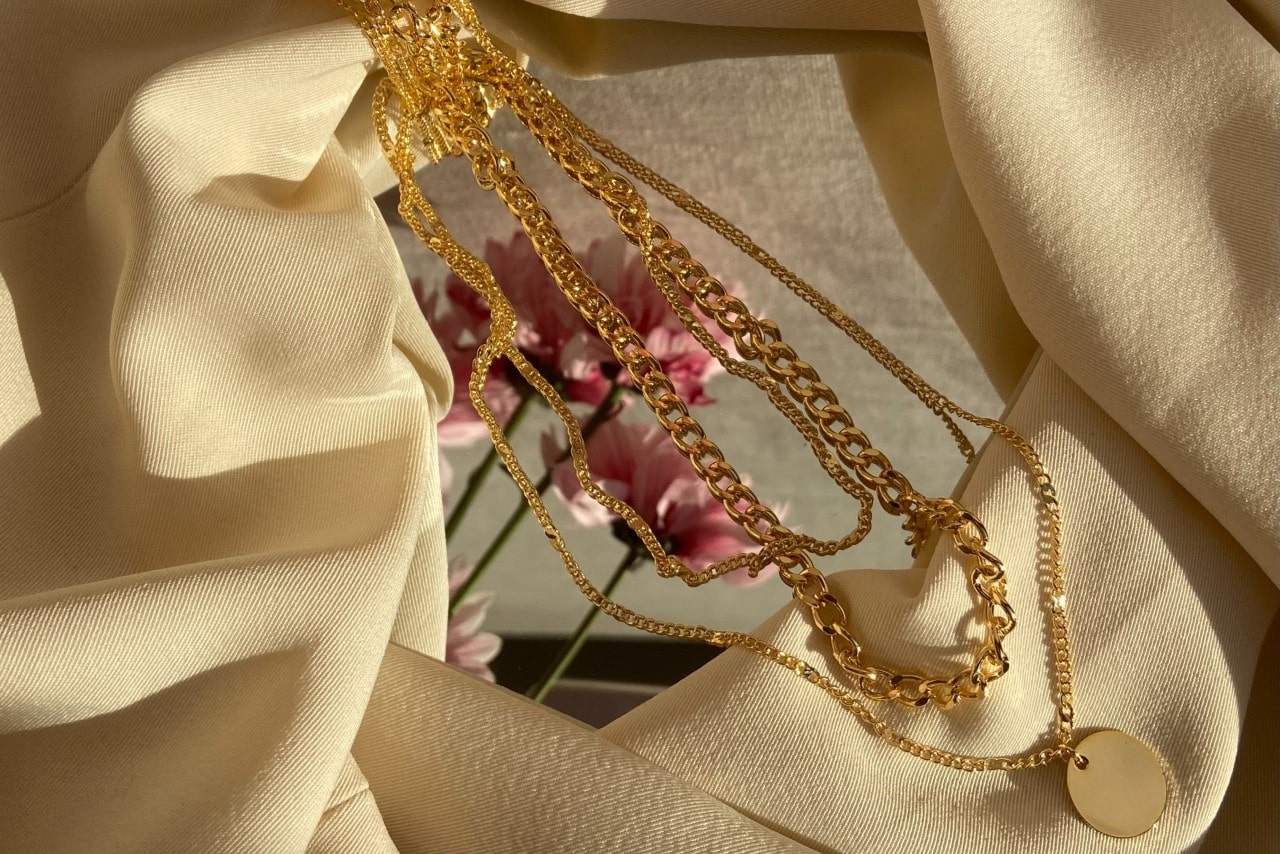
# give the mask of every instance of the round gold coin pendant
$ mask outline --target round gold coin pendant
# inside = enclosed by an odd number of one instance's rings
[[[1073,761],[1068,761],[1067,784],[1070,798],[1080,816],[1095,829],[1112,837],[1129,838],[1143,834],[1154,826],[1164,812],[1167,796],[1167,786],[1159,756],[1143,742],[1118,730],[1103,730],[1091,734],[1081,741],[1074,750],[1088,761],[1083,770]]]

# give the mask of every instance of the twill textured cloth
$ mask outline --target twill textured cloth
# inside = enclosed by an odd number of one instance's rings
[[[836,53],[851,112],[899,228],[1009,406],[1004,418],[1030,439],[1054,473],[1065,516],[1080,728],[1120,727],[1154,746],[1165,760],[1171,800],[1155,830],[1127,842],[1099,835],[1071,813],[1060,768],[969,775],[919,761],[872,737],[832,700],[791,673],[736,648],[603,730],[594,731],[442,664],[448,584],[433,426],[451,400],[450,371],[421,314],[372,194],[392,185],[368,119],[375,55],[359,31],[326,1],[53,2],[10,8],[0,40],[0,540],[0,852],[708,851],[1240,851],[1277,845],[1276,614],[1280,562],[1280,287],[1280,62],[1274,6],[1217,0],[1048,4],[1016,0],[713,0],[488,0],[477,8],[505,42],[558,69],[586,77],[728,56]],[[936,553],[908,571],[847,571],[831,577],[871,653],[936,669],[964,660],[956,616],[970,605],[963,572],[951,554]],[[1012,752],[1036,743],[1054,721],[1049,645],[1035,574],[1009,573],[1024,625],[1006,644],[1017,665],[981,705],[902,719],[912,736],[965,753]],[[986,522],[1007,567],[1035,566],[1038,526],[1014,452],[989,444],[955,491]],[[792,604],[758,628],[759,637],[825,666],[820,639]]]

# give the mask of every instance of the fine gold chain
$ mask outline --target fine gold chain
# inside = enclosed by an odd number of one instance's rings
[[[717,214],[586,127],[551,93],[491,42],[467,0],[418,12],[411,7],[378,0],[340,0],[368,36],[388,72],[374,96],[374,123],[389,161],[400,180],[400,213],[419,238],[490,305],[491,327],[474,360],[468,393],[498,452],[576,585],[593,605],[621,622],[658,635],[746,648],[799,674],[828,693],[886,742],[929,761],[964,770],[1013,770],[1078,756],[1073,749],[1074,696],[1061,548],[1062,519],[1050,476],[1031,444],[1007,424],[971,414],[933,389],[855,321]],[[815,370],[784,342],[777,324],[756,317],[650,215],[646,202],[630,181],[591,154],[592,149],[702,221],[762,266],[875,358],[942,419],[968,459],[974,451],[951,415],[991,430],[1016,449],[1032,475],[1048,529],[1049,599],[1059,715],[1052,746],[1011,756],[969,757],[920,744],[890,727],[862,698],[950,708],[960,700],[977,698],[1010,667],[1002,643],[1015,626],[1002,562],[987,549],[988,535],[979,519],[953,499],[924,497],[869,441]],[[516,314],[487,265],[456,242],[424,195],[414,171],[419,148],[433,161],[452,154],[467,157],[480,187],[495,191],[525,230],[557,287],[610,347],[652,412],[714,497],[761,548],[695,571],[667,552],[635,510],[597,486],[591,478],[582,431],[566,402],[515,347]],[[592,282],[508,153],[495,147],[484,129],[497,106],[507,106],[568,176],[604,205],[624,236],[639,248],[651,278],[690,332],[731,373],[756,385],[807,440],[825,471],[860,504],[856,527],[838,540],[821,540],[789,530],[742,479],[705,433],[624,314]],[[549,404],[566,429],[574,471],[585,493],[623,519],[650,553],[660,574],[696,585],[740,568],[755,574],[771,563],[830,643],[834,660],[858,693],[821,674],[810,664],[748,634],[660,621],[632,611],[601,594],[582,572],[482,394],[493,363],[504,357]],[[987,635],[971,666],[945,679],[895,671],[864,661],[842,605],[812,561],[812,555],[832,555],[864,539],[874,504],[901,518],[915,555],[934,532],[945,532],[972,564],[969,577]],[[690,304],[731,338],[740,359],[728,354],[693,315]]]

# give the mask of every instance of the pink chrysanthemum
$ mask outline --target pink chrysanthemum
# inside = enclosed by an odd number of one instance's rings
[[[491,591],[468,595],[448,619],[445,655],[445,662],[490,682],[496,681],[494,675],[488,665],[500,652],[502,644],[501,638],[494,634],[480,630],[494,595]],[[454,558],[449,563],[449,595],[453,596],[471,573],[473,568],[460,559]]]
[[[697,570],[734,554],[758,549],[741,527],[732,521],[659,426],[647,424],[631,424],[614,421],[605,423],[587,441],[588,461],[597,485],[633,507],[672,554]],[[588,526],[612,525],[616,518],[582,490],[570,462],[559,463],[553,471],[552,486],[578,522]],[[549,465],[563,453],[552,434],[544,434],[542,452]],[[727,582],[740,586],[752,585],[768,575],[764,572],[754,580],[742,569],[725,576]]]
[[[488,436],[488,429],[471,404],[468,386],[477,347],[488,333],[487,316],[480,317],[439,292],[425,293],[421,281],[413,280],[412,285],[422,311],[439,342],[449,364],[454,384],[454,393],[449,411],[437,426],[438,443],[443,447],[457,447],[466,446]],[[516,389],[505,377],[500,367],[496,366],[486,381],[485,400],[500,422],[505,422],[518,405],[520,397]]]
[[[618,235],[604,240],[593,241],[586,252],[585,263],[586,270],[631,322],[672,383],[677,393],[690,405],[700,405],[714,402],[704,389],[708,380],[723,371],[723,367],[687,330],[653,282],[638,251]],[[588,361],[612,362],[612,357],[603,341],[593,335],[582,357]],[[729,338],[715,324],[708,324],[708,330],[714,339],[732,351]],[[630,383],[630,378],[624,372],[619,376],[623,382]]]
[[[630,378],[620,369],[608,347],[561,294],[523,232],[517,232],[506,242],[488,240],[483,255],[520,319],[514,343],[544,376],[561,386],[568,400],[597,405],[607,396],[610,376],[627,385]],[[681,396],[692,406],[712,402],[706,391],[707,380],[724,369],[685,328],[651,280],[638,251],[617,234],[591,243],[584,256],[584,269],[627,316]],[[462,281],[451,274],[443,290],[452,312],[444,319],[465,329],[464,339],[478,342],[488,329],[488,305]],[[708,330],[721,344],[729,341],[714,324]]]

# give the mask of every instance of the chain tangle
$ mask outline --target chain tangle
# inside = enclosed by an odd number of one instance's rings
[[[379,0],[340,0],[368,36],[387,72],[373,99],[375,124],[384,150],[400,181],[400,213],[419,238],[490,305],[492,330],[475,357],[468,395],[490,431],[494,445],[575,583],[594,606],[628,625],[656,634],[748,649],[789,669],[826,691],[886,742],[929,761],[964,770],[1015,770],[1073,756],[1074,696],[1061,548],[1061,516],[1049,473],[1028,441],[1004,423],[971,414],[937,392],[855,321],[719,215],[588,128],[540,83],[492,43],[467,0],[425,10]],[[1048,522],[1051,619],[1059,711],[1054,746],[1009,757],[968,757],[921,745],[893,729],[854,693],[817,672],[811,665],[745,633],[676,624],[643,616],[605,597],[583,574],[483,396],[484,381],[496,360],[504,357],[547,402],[565,427],[575,474],[586,493],[626,521],[654,559],[659,573],[694,586],[740,568],[755,574],[771,562],[831,645],[834,660],[865,699],[950,708],[963,699],[978,698],[1010,668],[1002,643],[1016,625],[1002,563],[989,549],[986,529],[978,518],[953,499],[925,497],[870,441],[819,374],[784,341],[777,323],[757,317],[651,215],[645,200],[630,181],[594,155],[595,151],[706,224],[762,266],[871,355],[942,419],[968,460],[975,452],[952,415],[992,431],[1017,450],[1035,480],[1037,497]],[[581,428],[556,389],[523,357],[514,343],[516,314],[487,266],[453,239],[418,184],[415,167],[418,150],[434,161],[450,155],[466,157],[480,186],[495,192],[520,223],[559,290],[608,345],[669,437],[727,513],[761,548],[695,571],[668,554],[639,514],[592,482]],[[509,154],[495,147],[485,129],[493,111],[505,104],[565,173],[605,207],[625,237],[639,248],[651,278],[692,335],[732,374],[758,386],[808,442],[823,468],[860,506],[856,527],[838,540],[821,540],[791,531],[745,482],[691,413],[625,314],[592,282]],[[945,534],[971,564],[968,578],[987,634],[971,665],[946,678],[899,672],[866,662],[843,607],[810,556],[834,554],[861,541],[870,529],[873,502],[902,520],[914,556],[935,533]],[[738,357],[731,356],[694,316],[691,306],[731,338]]]

